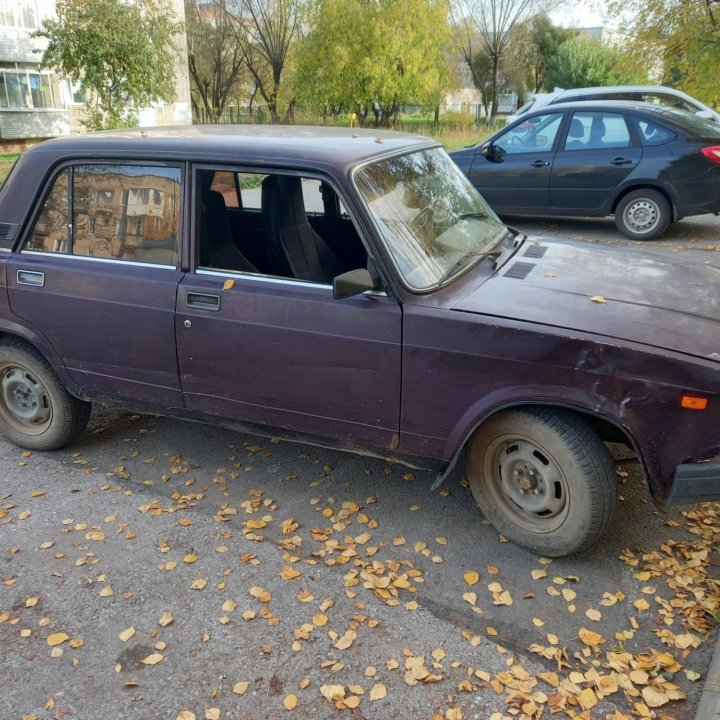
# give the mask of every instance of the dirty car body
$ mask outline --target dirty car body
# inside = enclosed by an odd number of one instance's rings
[[[593,543],[610,525],[618,491],[605,441],[624,441],[638,453],[653,497],[661,504],[720,499],[720,308],[718,267],[663,263],[639,253],[522,236],[504,226],[439,146],[423,137],[335,129],[225,127],[109,132],[43,143],[22,156],[0,193],[2,286],[0,298],[0,430],[23,447],[52,450],[70,442],[87,424],[90,401],[106,402],[381,456],[439,470],[439,479],[463,457],[477,504],[501,531],[524,546],[553,556],[576,552]]]

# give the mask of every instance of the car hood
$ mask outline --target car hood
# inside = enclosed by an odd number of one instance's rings
[[[720,361],[720,260],[704,261],[695,255],[691,261],[674,256],[671,263],[648,253],[623,248],[595,246],[577,242],[528,238],[515,255],[487,280],[468,294],[450,303],[454,310],[497,316],[581,331],[677,351]]]

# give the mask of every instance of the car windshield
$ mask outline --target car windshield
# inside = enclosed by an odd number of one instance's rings
[[[508,231],[459,169],[442,149],[437,148],[389,158],[363,167],[354,174],[355,183],[380,230],[397,268],[405,283],[414,290],[423,291],[437,286],[461,272],[475,260],[493,251]]]

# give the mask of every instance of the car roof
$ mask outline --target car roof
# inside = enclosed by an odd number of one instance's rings
[[[43,142],[30,149],[28,153],[51,153],[58,157],[116,157],[120,156],[163,159],[290,164],[308,166],[331,166],[337,169],[350,167],[363,162],[390,154],[438,145],[436,141],[422,136],[377,129],[268,125],[191,125],[102,131],[63,137]]]
[[[525,120],[534,115],[545,114],[549,112],[562,112],[576,110],[599,110],[604,109],[609,111],[630,110],[643,114],[659,115],[671,122],[681,125],[685,117],[693,116],[680,109],[663,105],[659,105],[638,101],[616,100],[585,100],[581,101],[566,102],[555,105],[544,105],[536,109],[532,108],[517,118]]]
[[[558,95],[592,92],[603,93],[634,92],[668,92],[672,94],[677,94],[678,96],[689,97],[683,92],[671,87],[655,85],[620,85],[618,86],[595,86],[576,88],[560,89],[549,94]]]

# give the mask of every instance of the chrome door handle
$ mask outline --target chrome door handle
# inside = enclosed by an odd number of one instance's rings
[[[185,304],[188,307],[210,311],[219,311],[221,303],[219,295],[191,292],[187,292]]]
[[[40,287],[44,287],[45,277],[43,272],[24,270],[17,270],[17,283],[20,285],[24,285]]]
[[[533,168],[534,167],[545,167],[549,166],[550,163],[546,161],[541,160],[537,160],[532,163]]]

